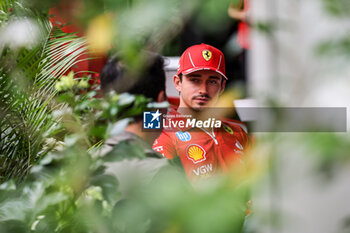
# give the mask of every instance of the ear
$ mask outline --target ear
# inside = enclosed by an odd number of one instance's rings
[[[157,97],[156,102],[164,102],[166,99],[165,91],[163,90],[161,91],[160,91]]]
[[[219,92],[220,96],[223,92],[225,88],[226,84],[226,79],[222,78],[225,80],[222,81],[220,93]]]
[[[177,91],[180,92],[181,92],[181,86],[182,84],[179,76],[175,75],[173,78],[174,85]]]

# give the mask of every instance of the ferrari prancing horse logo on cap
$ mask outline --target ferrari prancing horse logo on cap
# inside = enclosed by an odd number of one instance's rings
[[[212,57],[212,52],[209,50],[203,50],[202,53],[203,58],[207,61],[209,61]]]

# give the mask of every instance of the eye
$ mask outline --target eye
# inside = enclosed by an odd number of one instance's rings
[[[194,78],[190,79],[191,82],[198,83],[200,80],[197,78]]]
[[[214,85],[218,84],[218,80],[210,80],[209,82],[210,84],[214,84]]]

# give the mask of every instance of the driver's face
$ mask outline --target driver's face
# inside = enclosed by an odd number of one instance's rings
[[[180,93],[180,103],[179,107],[190,108],[196,111],[200,111],[204,107],[211,107],[216,103],[219,96],[224,89],[226,83],[224,79],[221,75],[216,72],[209,70],[202,70],[191,73],[187,75],[183,75],[181,83],[179,76],[174,76],[174,83],[176,88]]]

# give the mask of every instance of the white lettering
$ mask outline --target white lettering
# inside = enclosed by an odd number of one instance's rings
[[[203,122],[203,127],[205,128],[209,128],[210,126],[211,120],[213,120],[209,118],[209,119]]]
[[[208,173],[209,171],[212,172],[212,164],[207,164],[206,166],[207,168]]]
[[[146,129],[149,128],[153,128],[153,123],[148,123],[147,126],[145,122],[144,125],[145,130]]]
[[[199,168],[195,169],[197,170],[193,170],[194,173],[198,176],[199,176]]]
[[[205,166],[201,166],[200,168],[200,172],[201,174],[205,174],[207,171]]]
[[[203,126],[203,121],[197,121],[196,124],[197,129],[198,128],[202,128]]]
[[[195,127],[196,119],[187,119],[187,122],[186,127]]]
[[[194,174],[198,176],[200,175],[204,175],[210,172],[212,172],[212,164],[206,164],[208,165],[204,165],[200,167],[197,167],[197,169],[193,169],[193,172],[196,173]]]
[[[180,128],[183,128],[184,126],[184,121],[179,121],[179,123],[178,123]]]
[[[169,128],[170,126],[166,124],[167,122],[163,117],[163,128]]]
[[[178,120],[174,121],[170,119],[163,119],[163,128],[167,129],[170,128],[175,128],[180,127],[178,128],[190,127],[194,127],[203,128],[201,127],[210,128],[208,127],[215,128],[221,128],[222,122],[219,120],[215,120],[215,118],[210,118],[206,120],[205,121],[193,119],[187,119],[186,122],[183,120]]]
[[[217,128],[221,128],[221,124],[222,122],[218,120],[215,122],[215,126],[213,127]]]
[[[157,146],[159,147],[154,147],[153,149],[158,152],[164,151],[163,150],[163,146]]]

